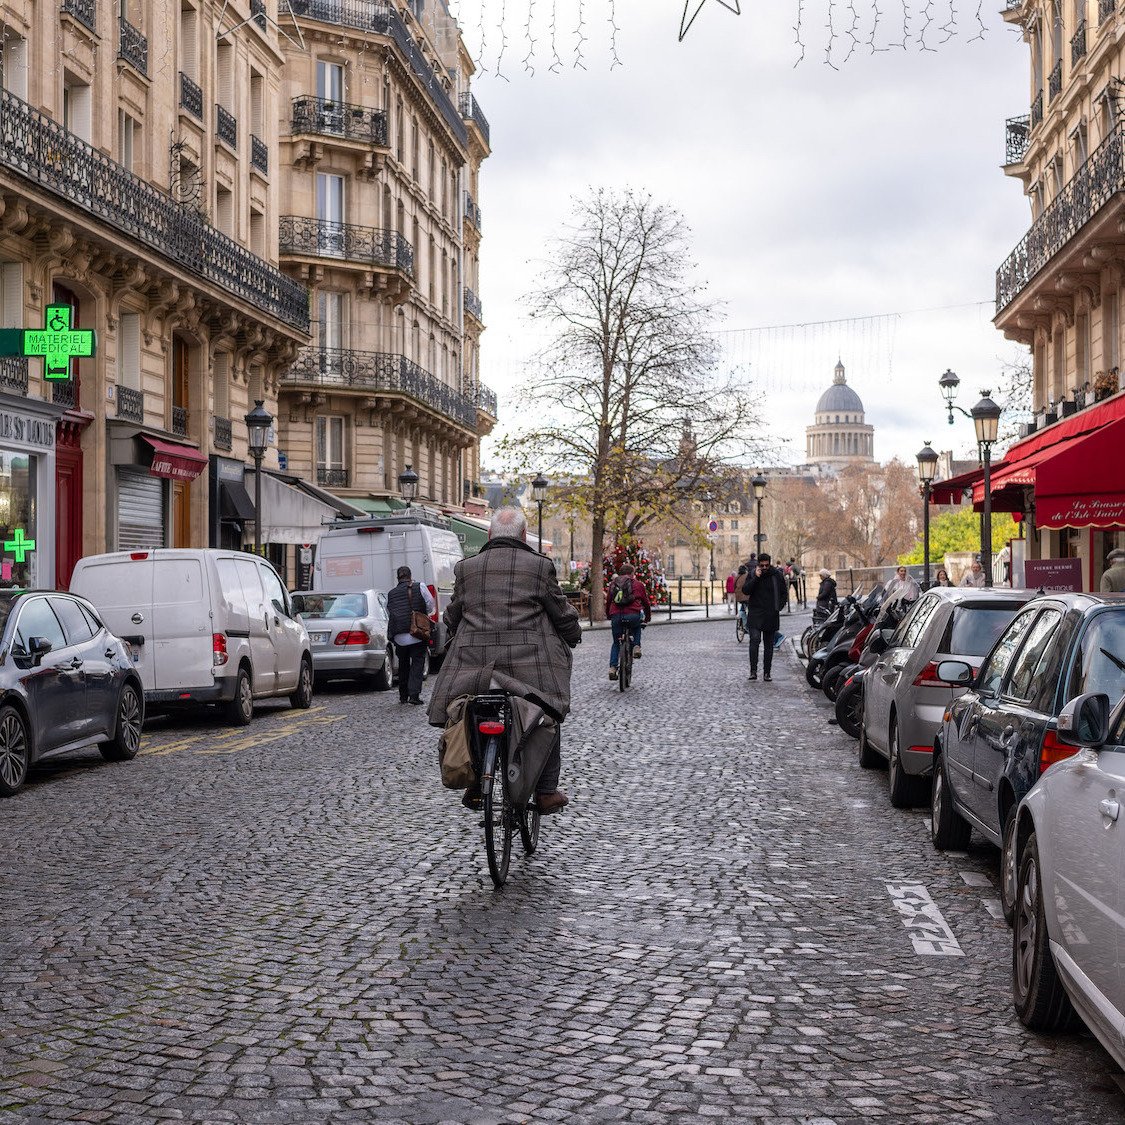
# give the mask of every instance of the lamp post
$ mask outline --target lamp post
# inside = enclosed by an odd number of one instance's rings
[[[416,498],[419,481],[418,475],[412,468],[412,464],[407,464],[405,470],[398,476],[398,481],[402,498],[406,503],[408,509],[412,501]]]
[[[532,481],[532,498],[538,508],[538,549],[542,554],[543,546],[543,505],[546,499],[549,482],[540,471]]]
[[[957,408],[965,417],[971,417],[969,413],[959,406],[955,406],[954,401],[958,391],[960,379],[950,368],[937,380],[947,407],[948,421],[951,426],[954,422],[953,410]]]
[[[263,400],[255,400],[253,409],[243,417],[247,427],[249,451],[255,463],[255,553],[261,554],[262,507],[261,496],[261,464],[268,447],[269,433],[275,418],[264,408]]]
[[[938,454],[931,448],[931,444],[928,440],[916,456],[917,466],[923,500],[923,531],[924,577],[923,589],[929,589],[930,585],[930,523],[929,506],[931,485],[935,475],[938,461]]]
[[[981,527],[981,561],[984,572],[986,587],[992,587],[991,506],[990,466],[990,446],[997,440],[999,420],[1002,412],[1001,407],[991,399],[989,390],[983,390],[981,399],[971,410],[978,444],[981,448],[983,471],[983,503]]]
[[[756,502],[756,511],[757,521],[755,543],[755,555],[759,557],[761,553],[762,531],[762,503],[765,493],[767,482],[763,475],[759,473],[751,481],[753,495]]]

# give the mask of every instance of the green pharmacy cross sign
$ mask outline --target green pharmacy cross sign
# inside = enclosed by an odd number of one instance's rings
[[[71,358],[93,356],[96,344],[95,331],[71,328],[73,309],[68,305],[47,305],[43,329],[24,329],[0,328],[0,356],[44,357],[45,377],[51,380],[69,379]]]
[[[3,542],[4,551],[12,551],[16,556],[16,562],[20,564],[24,563],[27,554],[35,550],[36,545],[35,540],[25,538],[25,532],[24,528],[17,527],[14,532],[14,538]]]

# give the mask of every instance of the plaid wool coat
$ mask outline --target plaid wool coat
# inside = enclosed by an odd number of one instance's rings
[[[431,725],[445,726],[447,704],[460,695],[485,693],[493,684],[517,695],[541,701],[561,721],[570,709],[571,649],[582,641],[578,613],[561,592],[552,562],[519,539],[500,537],[490,540],[479,553],[456,564],[453,598],[444,614],[444,622],[454,635],[433,688],[428,714]]]

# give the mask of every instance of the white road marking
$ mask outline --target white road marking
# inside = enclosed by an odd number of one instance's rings
[[[1004,921],[1004,914],[1002,905],[1000,899],[985,899],[982,904],[993,919]]]
[[[986,875],[982,873],[961,871],[959,874],[961,878],[968,886],[975,887],[984,887],[991,888],[993,884],[991,879]]]
[[[920,884],[886,884],[886,888],[910,936],[914,951],[920,955],[943,956],[963,956],[963,952],[957,940],[925,886]]]

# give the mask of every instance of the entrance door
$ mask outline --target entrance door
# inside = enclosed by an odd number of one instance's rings
[[[82,454],[81,449],[58,445],[56,449],[56,587],[63,590],[67,589],[75,565],[82,556],[82,503],[83,489]]]
[[[173,546],[179,548],[188,548],[192,546],[191,539],[191,510],[190,483],[176,480],[173,484]]]

